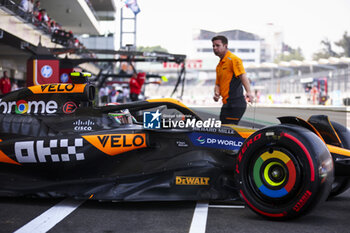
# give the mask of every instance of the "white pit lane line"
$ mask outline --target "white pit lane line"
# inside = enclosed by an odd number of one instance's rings
[[[61,221],[67,216],[71,213],[82,204],[86,200],[76,200],[71,198],[67,198],[49,209],[28,223],[17,230],[16,229],[15,233],[27,233],[32,232],[39,233],[43,233],[48,231]]]
[[[189,233],[205,233],[206,227],[207,217],[209,204],[207,203],[205,203],[197,202],[191,224]]]
[[[246,207],[243,205],[209,205],[208,203],[198,202],[197,202],[191,224],[189,233],[205,233],[208,212],[208,208],[229,208],[242,209]]]

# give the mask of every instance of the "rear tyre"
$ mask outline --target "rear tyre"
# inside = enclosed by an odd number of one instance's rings
[[[237,170],[240,186],[240,193],[243,199],[250,208],[258,214],[271,219],[286,219],[295,218],[307,213],[313,209],[319,201],[323,201],[328,197],[333,179],[333,160],[326,146],[320,138],[310,131],[301,127],[293,125],[279,125],[265,128],[256,132],[247,139],[241,148],[238,158],[237,166]]]

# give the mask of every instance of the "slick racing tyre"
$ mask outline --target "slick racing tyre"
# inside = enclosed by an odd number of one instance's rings
[[[240,186],[240,193],[242,198],[251,209],[258,214],[271,219],[288,219],[298,217],[312,210],[318,202],[323,201],[328,197],[334,177],[333,160],[326,146],[320,138],[312,132],[299,126],[284,124],[265,128],[256,132],[246,139],[239,152],[236,170],[238,174]]]
[[[343,177],[335,177],[329,197],[334,197],[346,191],[350,186],[350,179],[349,177],[345,177],[341,176]],[[333,127],[338,135],[342,143],[342,147],[346,149],[350,149],[350,132],[347,128],[340,124],[332,121],[331,123]]]

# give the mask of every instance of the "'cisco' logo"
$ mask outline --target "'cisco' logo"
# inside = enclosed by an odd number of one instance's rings
[[[46,65],[42,67],[41,70],[41,75],[45,78],[50,78],[52,76],[53,70],[51,67],[52,66]]]

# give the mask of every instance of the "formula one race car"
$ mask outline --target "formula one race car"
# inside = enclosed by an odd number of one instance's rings
[[[124,104],[94,107],[95,87],[86,82],[85,73],[76,73],[72,75],[73,84],[46,84],[21,89],[3,96],[0,100],[0,196],[73,197],[79,199],[88,199],[121,201],[234,200],[241,198],[255,212],[263,216],[274,219],[285,219],[298,217],[312,210],[318,202],[325,200],[333,188],[333,196],[347,190],[349,180],[350,138],[348,129],[337,123],[329,121],[327,116],[313,116],[307,121],[294,117],[281,117],[279,125],[267,127],[256,131],[231,125],[224,125],[212,118],[203,121],[197,114],[178,101],[171,99],[150,100]]]

